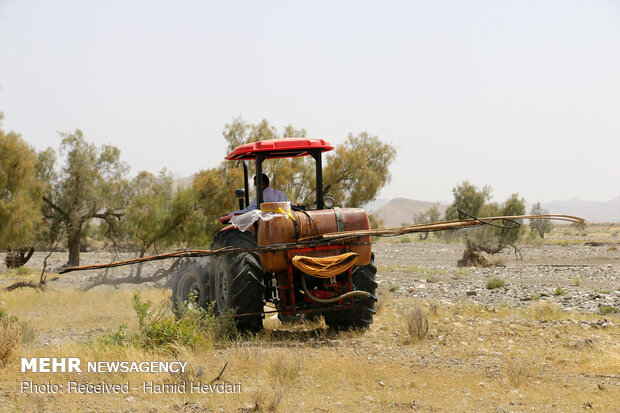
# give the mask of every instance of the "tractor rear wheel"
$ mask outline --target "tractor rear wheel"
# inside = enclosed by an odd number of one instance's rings
[[[263,312],[265,292],[265,274],[260,262],[258,252],[243,252],[241,253],[221,254],[215,260],[214,282],[213,287],[216,311],[221,315],[227,314],[229,310],[235,310],[237,314],[246,314],[251,313],[255,315],[236,317],[236,323],[238,330],[257,332],[262,329],[262,314],[254,314]],[[226,247],[253,248],[258,245],[252,234],[233,229],[217,233],[211,248],[216,249]]]
[[[369,264],[365,266],[360,266],[353,269],[352,274],[353,289],[357,291],[364,291],[370,293],[372,297],[354,296],[353,301],[354,309],[348,310],[325,312],[324,316],[327,326],[336,330],[345,330],[353,328],[362,329],[368,328],[373,321],[373,317],[376,312],[375,305],[377,299],[375,293],[378,285],[375,280],[377,270],[374,264],[374,253],[373,253]]]
[[[212,299],[211,294],[211,282],[208,269],[209,268],[210,258],[201,258],[197,259],[186,259],[179,267],[174,278],[172,288],[172,293],[173,311],[179,318],[185,309],[197,307],[207,308]]]

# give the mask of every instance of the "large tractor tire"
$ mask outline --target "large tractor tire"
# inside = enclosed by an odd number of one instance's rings
[[[324,315],[327,326],[335,330],[360,329],[367,329],[373,321],[373,317],[376,312],[375,305],[377,299],[375,293],[378,285],[375,280],[377,270],[374,264],[374,253],[373,253],[369,264],[365,266],[361,266],[354,268],[352,275],[352,279],[354,290],[359,291],[364,291],[370,293],[372,297],[355,296],[353,299],[354,308],[350,310],[346,310],[326,312]]]
[[[220,254],[215,260],[213,279],[213,290],[216,310],[221,315],[225,315],[231,310],[235,310],[237,314],[260,313],[264,311],[265,297],[265,272],[261,266],[258,253],[254,252],[245,252],[234,254]],[[257,243],[252,234],[234,229],[217,233],[211,249],[218,249],[228,246],[242,248],[256,248]],[[244,331],[259,332],[262,328],[262,314],[257,314],[249,316],[236,317],[236,325],[239,330]]]
[[[173,280],[172,289],[172,294],[173,310],[177,316],[181,316],[183,311],[187,308],[191,309],[195,306],[205,308],[207,308],[212,299],[212,281],[209,272],[209,266],[212,258],[206,257],[201,258],[185,259],[180,265]]]

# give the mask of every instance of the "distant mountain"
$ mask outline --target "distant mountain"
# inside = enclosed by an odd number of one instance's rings
[[[581,217],[590,222],[620,222],[620,197],[605,202],[597,201],[586,201],[576,198],[565,201],[554,201],[547,203],[541,203],[542,208],[547,209],[549,213],[560,214],[573,215]]]
[[[391,200],[382,198],[373,201],[365,205],[364,206],[364,207],[368,213],[376,212],[379,209],[388,203]]]
[[[384,225],[388,227],[395,226],[399,226],[403,223],[413,223],[413,217],[416,213],[428,211],[433,206],[437,206],[441,214],[442,219],[447,206],[437,203],[416,200],[404,198],[394,198],[376,210],[377,215],[384,220]]]

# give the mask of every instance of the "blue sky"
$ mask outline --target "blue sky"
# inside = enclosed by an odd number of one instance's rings
[[[0,1],[0,111],[5,112],[4,129],[15,130],[37,149],[59,145],[58,131],[82,130],[91,142],[117,145],[134,173],[144,169],[155,172],[165,167],[182,177],[219,164],[226,152],[221,134],[225,124],[238,115],[253,123],[265,118],[280,128],[288,124],[307,129],[309,136],[326,139],[335,144],[343,142],[348,133],[368,132],[396,145],[399,155],[392,169],[392,182],[381,192],[381,198],[404,197],[432,201],[451,201],[451,189],[464,178],[479,186],[492,185],[494,198],[500,202],[516,191],[530,202],[572,198],[604,201],[620,196],[620,17],[620,3],[603,1],[435,1],[334,2],[248,1],[226,2],[194,1]]]

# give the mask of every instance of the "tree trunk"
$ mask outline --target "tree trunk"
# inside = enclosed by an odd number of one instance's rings
[[[67,264],[70,266],[79,266],[80,247],[81,229],[81,225],[78,225],[77,228],[71,227],[68,232],[68,242],[69,256]]]
[[[34,252],[34,248],[26,249],[27,248],[22,248],[16,251],[9,250],[5,258],[5,264],[7,268],[12,269],[18,268],[26,264],[32,256]]]
[[[136,277],[134,277],[138,280],[140,280],[143,263],[138,263],[137,266]],[[143,258],[145,254],[146,250],[144,250],[144,249],[140,251],[139,258]]]

